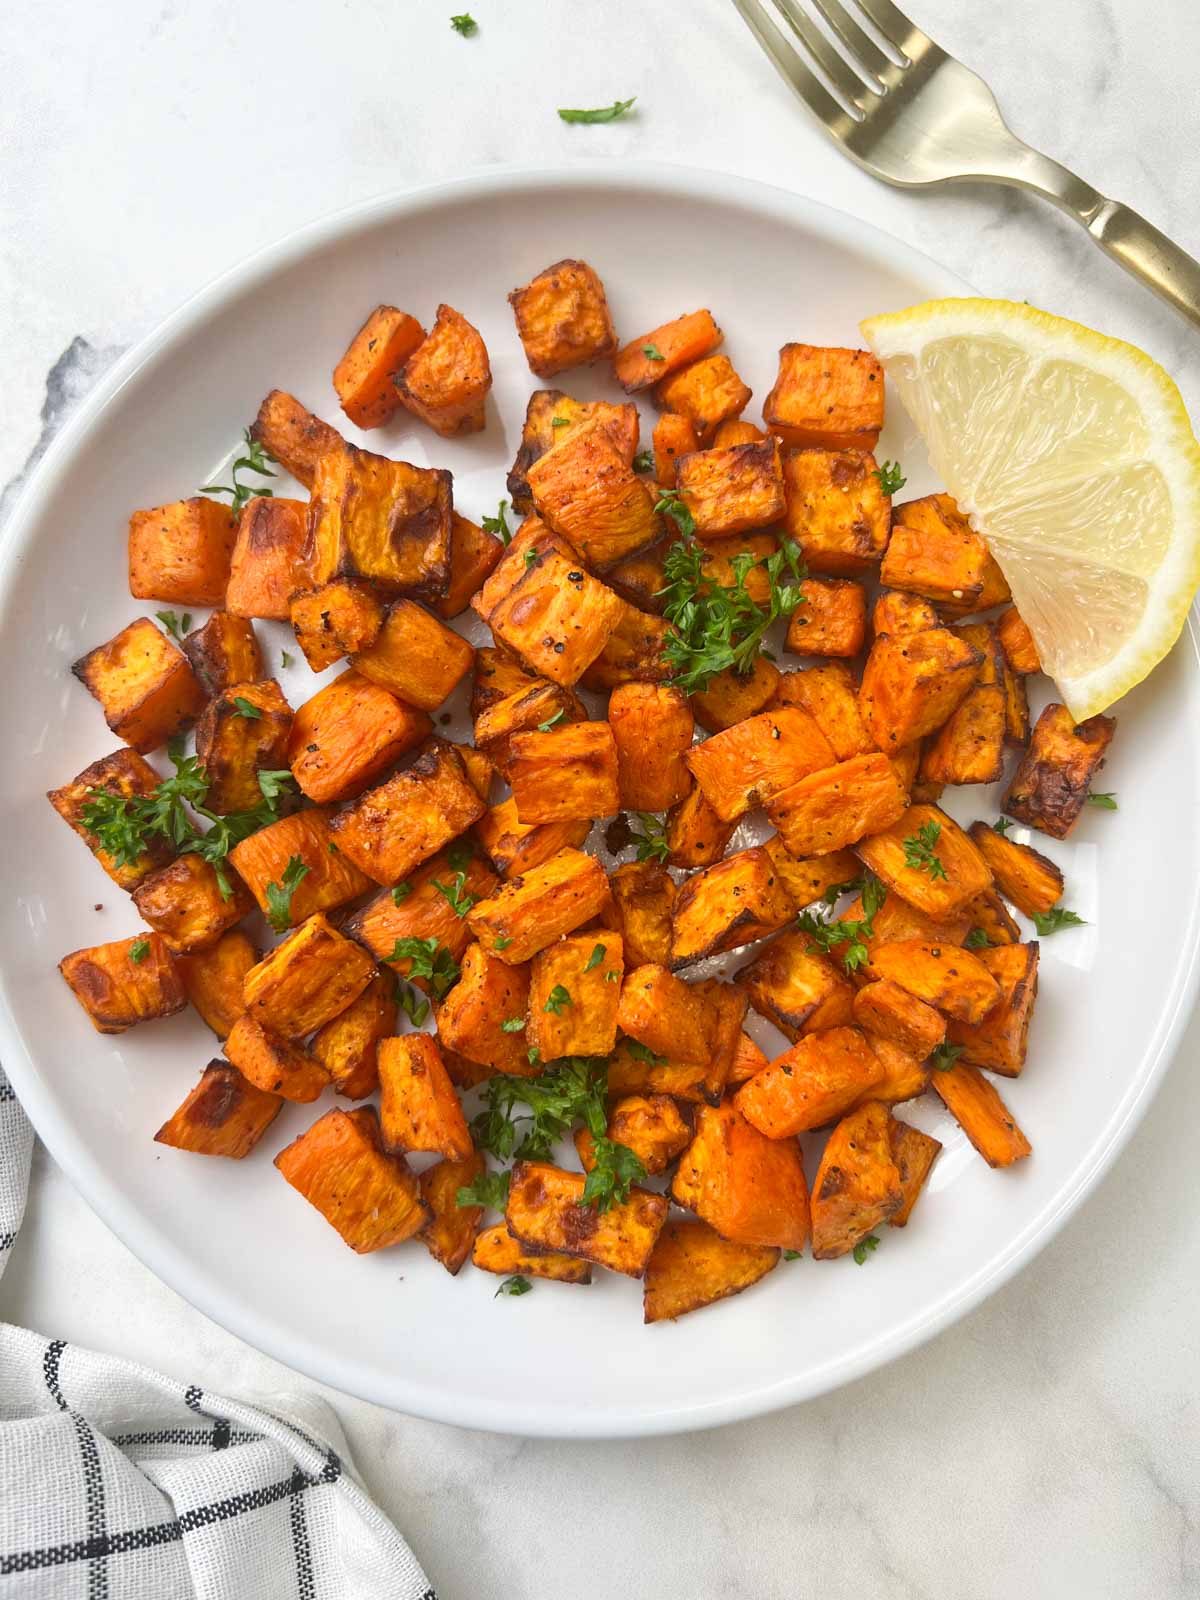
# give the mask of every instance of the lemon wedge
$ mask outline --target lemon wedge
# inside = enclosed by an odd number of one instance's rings
[[[1041,660],[1078,721],[1104,710],[1148,675],[1179,637],[1200,578],[1200,451],[1179,391],[1166,372],[1143,351],[1076,323],[1009,301],[965,298],[933,301],[863,321],[862,333],[926,441],[931,463],[996,558],[1037,644]]]

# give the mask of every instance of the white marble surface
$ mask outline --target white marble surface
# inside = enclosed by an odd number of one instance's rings
[[[943,259],[986,292],[1027,299],[1137,341],[1167,364],[1200,414],[1200,341],[1045,207],[1002,191],[966,188],[918,197],[880,187],[839,157],[796,107],[725,0],[473,0],[480,34],[465,42],[448,28],[449,5],[426,0],[258,1],[123,0],[105,7],[28,0],[6,38],[0,169],[4,383],[0,393],[0,483],[15,487],[47,438],[98,373],[189,292],[248,252],[312,216],[382,191],[493,165],[646,156],[764,176],[862,215]],[[1200,1025],[1194,1024],[1154,1108],[1100,1190],[1028,1271],[937,1342],[835,1395],[771,1418],[703,1435],[630,1444],[548,1443],[461,1433],[333,1395],[370,1488],[403,1529],[446,1600],[576,1596],[954,1596],[956,1600],[1169,1600],[1200,1593],[1200,1424],[1196,1364],[1200,1311],[1194,1129],[1200,1122]],[[1005,7],[911,0],[911,9],[940,41],[987,74],[1015,128],[1200,252],[1200,122],[1192,77],[1200,51],[1200,12],[1183,0],[1026,0]],[[47,1332],[131,1355],[217,1389],[248,1394],[312,1386],[211,1324],[144,1270],[39,1154],[28,1222],[0,1291],[0,1315]],[[600,104],[637,93],[638,115],[609,127],[567,128],[552,113],[557,104]]]

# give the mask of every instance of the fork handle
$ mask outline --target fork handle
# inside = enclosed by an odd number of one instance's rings
[[[1094,213],[1078,212],[1074,213],[1096,242],[1129,273],[1138,278],[1196,326],[1200,328],[1200,263],[1135,211],[1122,203],[1102,198]]]

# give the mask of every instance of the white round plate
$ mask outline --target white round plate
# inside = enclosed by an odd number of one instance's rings
[[[198,1159],[152,1142],[217,1045],[191,1013],[111,1039],[96,1034],[55,970],[63,953],[137,931],[138,916],[43,797],[116,744],[69,663],[152,606],[130,600],[124,573],[128,513],[193,493],[229,455],[268,388],[285,387],[341,427],[329,371],[369,308],[387,300],[430,322],[439,300],[461,309],[484,332],[496,376],[486,433],[459,443],[402,423],[361,440],[384,453],[452,468],[457,505],[473,519],[497,506],[534,379],[527,370],[504,295],[561,256],[586,258],[604,277],[617,327],[626,338],[698,305],[714,308],[735,366],[753,388],[756,419],[784,341],[857,346],[860,317],[969,288],[945,269],[857,220],[747,179],[637,164],[535,174],[497,173],[366,205],[308,228],[257,256],[191,301],[104,382],[50,450],[9,524],[1,550],[0,799],[8,839],[0,871],[0,1056],[47,1146],[99,1214],[152,1269],[206,1313],[272,1355],[323,1381],[398,1410],[472,1427],[551,1436],[624,1436],[705,1427],[786,1405],[837,1386],[910,1348],[974,1306],[1043,1245],[1104,1171],[1147,1107],[1193,999],[1197,937],[1200,685],[1193,634],[1125,705],[1101,788],[1119,792],[1119,812],[1088,809],[1069,843],[1037,842],[1066,869],[1069,903],[1089,924],[1043,942],[1042,985],[1024,1077],[1002,1088],[1035,1151],[1009,1172],[989,1171],[938,1106],[923,1100],[906,1113],[946,1144],[908,1230],[888,1230],[868,1263],[790,1261],[745,1295],[670,1325],[642,1326],[639,1284],[602,1274],[589,1289],[538,1284],[528,1297],[494,1299],[496,1280],[469,1267],[453,1280],[417,1244],[358,1258],[272,1168],[272,1156],[314,1117],[314,1107],[289,1107],[245,1162]],[[934,489],[909,420],[894,405],[878,454],[902,461],[912,494]],[[995,817],[995,796],[962,790],[952,804],[960,818]],[[586,371],[560,380],[584,396],[607,392],[603,375]],[[304,665],[281,678],[294,703],[313,691]],[[259,625],[272,661],[287,641],[282,626]]]

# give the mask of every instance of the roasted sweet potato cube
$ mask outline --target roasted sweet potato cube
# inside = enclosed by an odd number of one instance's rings
[[[304,560],[307,537],[307,503],[284,497],[255,496],[247,501],[240,512],[224,603],[226,611],[233,617],[288,621],[292,594],[308,586],[307,571]]]
[[[373,585],[362,579],[336,578],[314,589],[306,589],[292,596],[289,615],[295,638],[309,666],[317,673],[344,657],[370,649],[383,626],[385,614],[384,603]]]
[[[231,1065],[219,1059],[211,1061],[177,1110],[155,1135],[156,1142],[193,1153],[241,1159],[250,1153],[284,1104],[279,1096],[267,1093],[251,1084]]]
[[[511,964],[522,962],[603,912],[609,898],[608,881],[600,862],[578,850],[565,848],[547,861],[508,880],[492,896],[477,903],[466,917],[471,932],[483,945]]]
[[[871,624],[873,635],[887,634],[896,637],[939,626],[939,615],[932,603],[921,596],[894,590],[883,590],[878,595],[872,613]]]
[[[407,703],[430,712],[443,703],[471,669],[475,652],[468,642],[413,601],[402,598],[392,604],[373,643],[353,656],[354,667],[361,675],[381,685]]]
[[[829,743],[808,713],[797,707],[787,706],[763,713],[714,735],[688,752],[687,763],[714,810],[724,821],[733,821],[814,772],[833,767],[836,759]]]
[[[649,964],[664,966],[670,961],[671,914],[676,892],[675,883],[662,865],[652,861],[625,863],[610,876],[611,905],[604,915],[605,924],[622,935],[625,960],[631,968]]]
[[[185,655],[147,618],[138,618],[106,643],[97,647],[74,663],[72,671],[100,704],[110,730],[139,753],[151,752],[188,727],[204,707],[204,694]]]
[[[612,591],[589,574],[583,566],[550,549],[540,549],[516,583],[485,618],[497,638],[517,653],[535,672],[557,684],[570,685],[577,681],[600,653],[624,613],[625,603]]]
[[[376,1050],[381,1092],[380,1118],[383,1146],[396,1154],[411,1151],[437,1153],[453,1160],[466,1160],[474,1148],[456,1090],[450,1081],[436,1040],[430,1034],[421,1032],[380,1040]]]
[[[264,446],[268,454],[284,466],[288,473],[311,491],[319,458],[342,442],[341,436],[333,427],[314,416],[293,396],[285,391],[271,390],[263,401],[250,431],[252,439]]]
[[[523,692],[535,686],[538,681],[517,657],[503,647],[486,646],[476,649],[469,711],[473,720],[477,720],[486,710],[515,693]]]
[[[995,782],[1002,776],[1007,728],[1007,698],[1002,685],[977,685],[969,690],[940,729],[930,735],[922,753],[920,771],[922,781],[942,785],[963,785]]]
[[[347,1008],[320,1028],[310,1042],[312,1056],[328,1075],[338,1093],[352,1099],[362,1099],[379,1087],[377,1048],[379,1041],[395,1033],[398,1011],[395,981],[388,975],[379,972]]]
[[[808,571],[822,575],[856,577],[876,571],[889,541],[890,502],[882,489],[874,456],[859,449],[786,449],[782,462],[786,504],[784,524],[789,534],[800,542]]]
[[[251,624],[245,617],[235,616],[226,611],[214,611],[204,625],[188,634],[184,640],[184,650],[206,695],[215,696],[235,684],[251,682],[263,676],[263,657]]]
[[[855,853],[895,894],[940,922],[960,912],[978,895],[991,886],[991,872],[975,844],[945,812],[933,805],[912,805],[898,820],[861,841]],[[923,851],[915,854],[909,841],[928,841],[930,854],[925,860]]]
[[[813,1187],[812,1204],[813,1254],[815,1259],[834,1259],[851,1251],[872,1229],[898,1212],[906,1199],[890,1144],[888,1108],[879,1101],[869,1101],[843,1118],[828,1138]]]
[[[467,609],[471,600],[502,558],[505,548],[501,540],[458,513],[452,512],[451,568],[447,592],[434,603],[438,615],[446,620],[456,617]]]
[[[866,661],[860,692],[860,708],[864,724],[879,748],[891,753],[915,742],[942,725],[975,682],[983,661],[981,653],[951,629],[934,628],[903,636],[882,635],[876,638]]]
[[[187,997],[166,943],[159,934],[153,933],[77,950],[60,960],[58,969],[99,1033],[120,1034],[138,1023],[172,1015],[187,1006]]]
[[[694,717],[684,694],[671,686],[645,683],[630,683],[614,689],[609,701],[608,720],[617,755],[620,804],[628,809],[656,813],[666,811],[686,797],[693,783],[683,755],[691,748],[694,729]]]
[[[627,558],[606,570],[605,581],[623,599],[630,605],[645,613],[661,615],[665,605],[664,588],[666,583],[664,562],[672,541],[666,538]]]
[[[530,370],[539,377],[550,377],[561,371],[613,355],[618,346],[601,279],[585,261],[566,259],[549,266],[508,297]]]
[[[676,484],[676,470],[679,459],[700,449],[694,426],[688,417],[668,411],[659,417],[655,424],[652,437],[653,445],[655,481],[661,488],[674,488]]]
[[[693,984],[695,991],[706,999],[713,1007],[712,1049],[703,1089],[705,1099],[711,1104],[719,1104],[738,1058],[740,1041],[748,1007],[747,995],[733,984],[713,976]]]
[[[567,539],[552,530],[536,515],[527,515],[511,539],[500,561],[471,601],[471,609],[487,623],[491,614],[540,555],[553,551],[577,564],[578,553]]]
[[[510,1233],[506,1225],[502,1223],[479,1232],[472,1247],[472,1259],[474,1267],[499,1275],[533,1277],[571,1283],[587,1284],[591,1282],[591,1262],[558,1252],[527,1252]]]
[[[126,746],[88,766],[69,784],[48,792],[47,797],[55,809],[89,847],[104,870],[120,888],[132,891],[151,874],[171,860],[172,850],[165,839],[155,839],[133,858],[127,861],[103,848],[85,823],[98,793],[134,798],[151,796],[160,782],[159,776],[140,755]]]
[[[375,974],[374,964],[363,950],[335,930],[321,912],[310,917],[245,975],[244,998],[247,1012],[265,1028],[287,1039],[304,1038],[345,1009],[364,989]]]
[[[637,1040],[620,1038],[608,1064],[607,1087],[610,1099],[636,1094],[664,1094],[678,1100],[697,1104],[709,1099],[708,1086],[711,1063],[681,1061],[652,1051]]]
[[[905,1227],[922,1192],[933,1164],[942,1148],[940,1141],[893,1116],[888,1123],[889,1142],[892,1158],[898,1170],[904,1202],[888,1219],[891,1227]]]
[[[985,542],[976,534],[949,495],[936,494],[893,507],[891,538],[880,571],[881,582],[887,587],[924,596],[932,601],[953,606],[965,604],[971,610],[979,606],[988,554]]]
[[[460,312],[445,304],[440,304],[433,328],[408,358],[395,380],[403,406],[443,437],[454,437],[482,431],[486,418],[486,397],[493,383],[487,348],[480,333]]]
[[[534,955],[530,975],[528,1021],[525,1037],[525,1046],[536,1049],[543,1063],[570,1055],[607,1056],[615,1047],[620,990],[625,968],[621,935],[607,930],[592,930],[562,939]]]
[[[566,438],[530,466],[526,476],[535,509],[546,525],[566,539],[589,564],[601,571],[655,540],[663,533],[660,519],[654,509],[655,496],[615,443],[605,422],[596,420],[568,431]]]
[[[714,955],[747,945],[779,929],[794,915],[792,898],[777,874],[772,857],[762,846],[741,851],[694,874],[678,887],[672,911],[671,967],[675,970]]]
[[[392,886],[458,836],[485,812],[487,807],[467,777],[461,758],[453,747],[436,739],[404,770],[364,794],[332,819],[329,832],[339,851],[376,882]]]
[[[873,968],[871,957],[875,949],[904,939],[920,939],[930,943],[959,946],[963,944],[972,925],[969,907],[940,919],[927,914],[901,898],[899,894],[889,891],[883,903],[874,914],[872,936],[862,939],[868,951],[868,960],[855,974],[855,980],[874,981],[883,976]],[[861,921],[865,914],[861,895],[856,895],[842,914],[847,920]]]
[[[533,825],[591,819],[615,814],[620,808],[617,748],[609,722],[566,722],[540,730],[515,734],[510,741],[507,769],[519,820]]]
[[[810,579],[801,582],[802,602],[792,613],[785,641],[785,649],[801,654],[844,658],[857,655],[864,646],[866,634],[866,592],[860,583],[844,579]]]
[[[732,1088],[745,1082],[770,1064],[767,1056],[749,1034],[742,1030],[739,1035],[733,1064],[727,1080],[727,1085]]]
[[[971,825],[969,834],[990,870],[1001,893],[1028,917],[1049,912],[1061,899],[1064,888],[1063,874],[1056,864],[1031,846],[1009,839],[984,822],[978,821]]]
[[[726,823],[716,813],[700,788],[696,786],[691,792],[666,818],[665,833],[669,851],[668,860],[670,865],[685,869],[712,865],[721,859],[737,824],[733,822]]]
[[[268,886],[281,886],[290,863],[297,860],[308,869],[291,892],[288,910],[290,925],[297,925],[316,912],[332,910],[372,889],[372,881],[334,845],[329,825],[332,813],[325,808],[311,807],[284,817],[244,839],[232,848],[228,857],[265,915],[272,909]]]
[[[767,803],[767,813],[791,854],[802,857],[838,851],[895,823],[904,813],[907,795],[886,756],[876,753],[857,757],[822,769],[776,792]]]
[[[974,1066],[958,1062],[952,1068],[932,1073],[931,1084],[979,1154],[994,1168],[1008,1166],[1032,1154],[1032,1148],[991,1081]]]
[[[998,946],[1016,943],[1022,939],[1019,927],[995,889],[985,891],[964,907],[964,914],[969,916],[973,929],[984,933],[988,945]]]
[[[354,798],[382,773],[425,739],[433,726],[427,714],[409,706],[353,670],[349,669],[295,711],[288,750],[289,764],[300,790],[317,805]]]
[[[1030,675],[1041,671],[1041,665],[1036,645],[1027,625],[1015,607],[1008,607],[996,620],[995,624],[1003,651],[1012,671],[1019,675]]]
[[[595,421],[603,424],[622,459],[631,465],[638,446],[640,422],[636,406],[630,403],[616,405],[605,401],[579,401],[559,389],[536,390],[528,401],[520,446],[507,479],[507,485],[514,510],[524,513],[532,511],[533,503],[527,479],[529,468],[552,449],[565,442],[572,432]]]
[[[850,669],[844,662],[835,660],[821,663],[799,671],[786,673],[781,677],[776,696],[776,705],[798,706],[809,714],[827,740],[838,761],[846,761],[857,755],[872,753],[876,748],[863,723],[859,708],[858,691]]]
[[[484,751],[507,781],[510,767],[512,740],[518,734],[535,730],[556,729],[567,723],[586,721],[587,713],[578,697],[572,689],[540,679],[526,680],[526,687],[489,706],[475,719],[474,734],[476,748]]]
[[[764,841],[763,847],[771,857],[780,881],[790,897],[795,911],[800,911],[817,901],[823,899],[836,887],[845,887],[857,881],[861,874],[860,864],[851,851],[835,851],[822,856],[799,858],[792,856],[779,834],[773,834]]]
[[[738,1243],[803,1251],[809,1235],[809,1196],[798,1143],[794,1140],[770,1140],[749,1124],[730,1101],[717,1107],[703,1106],[697,1110],[694,1139],[681,1158],[671,1187],[672,1198],[713,1227],[722,1237]]]
[[[294,1102],[307,1103],[314,1102],[331,1083],[328,1073],[303,1046],[271,1033],[248,1014],[242,1014],[224,1042],[225,1054],[246,1080],[261,1090]]]
[[[209,1028],[222,1040],[227,1036],[243,1012],[243,986],[246,973],[261,959],[261,953],[249,936],[240,928],[225,933],[212,947],[176,958],[176,969],[190,1002]]]
[[[209,948],[253,909],[253,901],[241,884],[231,883],[228,895],[224,893],[214,868],[197,854],[185,854],[146,878],[131,894],[141,918],[161,935],[174,955]]]
[[[478,1151],[461,1160],[442,1159],[426,1169],[419,1177],[420,1196],[430,1213],[430,1219],[421,1230],[420,1238],[433,1257],[454,1276],[471,1253],[485,1208],[478,1206],[458,1206],[457,1199],[459,1190],[470,1185],[483,1175],[486,1168],[485,1158]]]
[[[519,1076],[542,1070],[528,1062],[528,1044],[524,1027],[517,1029],[514,1024],[524,1024],[529,1010],[530,971],[523,965],[511,965],[492,955],[478,943],[470,944],[462,958],[460,978],[437,1009],[437,1031],[444,1048],[491,1070]]]
[[[1003,670],[1003,686],[1005,694],[1005,736],[1007,744],[1021,748],[1027,744],[1030,736],[1030,716],[1027,689],[1025,679],[1014,672],[1005,656]]]
[[[766,563],[779,549],[779,540],[773,532],[746,532],[726,537],[707,539],[698,552],[701,558],[701,572],[706,583],[728,588],[738,587],[739,579],[747,595],[757,604],[765,606],[769,603],[772,586]],[[744,556],[752,557],[751,565],[746,563]]]
[[[794,1042],[808,1034],[843,1027],[851,1022],[854,990],[840,969],[812,947],[810,937],[802,931],[788,931],[766,946],[755,958],[738,972],[734,983],[745,993],[752,1008]]]
[[[435,599],[444,594],[450,578],[451,526],[451,473],[397,462],[344,442],[320,457],[312,487],[305,558],[313,586],[319,587],[338,577],[371,580],[389,595],[406,594]]]
[[[755,660],[749,672],[743,675],[731,668],[713,678],[705,689],[691,694],[690,699],[696,720],[702,728],[711,733],[723,731],[758,714],[772,704],[780,681],[780,672],[772,663],[759,656]]]
[[[227,505],[203,495],[131,514],[128,547],[130,593],[133,597],[186,605],[220,606],[224,602],[237,526]]]
[[[791,343],[781,347],[776,382],[763,404],[763,418],[767,428],[789,446],[821,448],[828,451],[873,450],[884,421],[884,376],[882,367],[869,351]]]
[[[722,354],[694,361],[675,374],[656,383],[654,394],[655,402],[668,412],[681,414],[691,422],[701,447],[711,444],[718,427],[739,417],[753,394],[739,377],[728,357]]]
[[[924,1093],[928,1089],[931,1070],[922,1059],[914,1055],[894,1040],[875,1033],[866,1033],[867,1042],[881,1064],[882,1076],[852,1109],[869,1100],[881,1101],[889,1107],[912,1099]]]
[[[373,1108],[366,1107],[347,1112],[337,1108],[328,1112],[275,1158],[275,1164],[287,1181],[317,1209],[355,1252],[366,1253],[401,1242],[422,1229],[431,1216],[420,1195],[418,1181],[402,1157],[389,1154],[381,1148],[378,1119]]]
[[[702,1064],[707,1070],[714,1049],[717,1018],[714,1006],[706,996],[657,964],[646,964],[627,973],[620,995],[616,1021],[622,1031],[657,1055],[667,1057],[674,1062]]]
[[[855,994],[853,1004],[854,1022],[867,1033],[891,1040],[919,1061],[924,1061],[945,1038],[947,1020],[938,1012],[889,979],[882,979],[867,984]]]
[[[647,614],[626,604],[616,627],[607,639],[601,652],[583,674],[580,686],[596,691],[610,690],[630,683],[660,683],[669,678],[674,670],[666,654],[667,643],[674,630],[660,617]]]
[[[1117,722],[1114,718],[1098,715],[1077,724],[1064,705],[1054,703],[1045,707],[1038,719],[1029,746],[1011,782],[1002,809],[1012,817],[1055,838],[1065,838],[1070,833],[1087,798],[1093,778],[1102,765]]]
[[[780,520],[784,511],[784,494],[778,443],[772,439],[723,449],[704,450],[682,457],[677,464],[676,481],[681,500],[693,518],[699,538],[716,538],[768,526]]]
[[[591,819],[535,826],[522,824],[517,817],[515,802],[511,796],[498,805],[491,807],[475,825],[475,832],[481,846],[502,874],[512,876],[539,865],[565,847],[581,847],[591,829]]]
[[[706,308],[679,317],[650,331],[621,348],[614,358],[614,371],[617,381],[626,393],[634,393],[658,383],[670,374],[707,355],[722,342],[723,334]]]
[[[733,1102],[744,1119],[770,1139],[780,1139],[829,1124],[858,1102],[883,1078],[882,1065],[862,1032],[854,1027],[836,1027],[806,1035],[739,1089]]]
[[[550,1251],[580,1257],[624,1275],[641,1278],[667,1214],[667,1197],[634,1186],[626,1201],[613,1204],[605,1211],[583,1203],[585,1177],[542,1162],[519,1162],[513,1167],[505,1218],[510,1233],[532,1253]]]
[[[644,1322],[648,1324],[676,1318],[741,1292],[764,1277],[779,1261],[779,1249],[742,1244],[722,1238],[713,1228],[701,1220],[671,1219],[665,1225],[647,1265],[644,1282]]]
[[[368,430],[385,425],[400,407],[401,401],[394,376],[426,336],[419,322],[407,313],[389,305],[380,305],[373,310],[353,338],[333,372],[333,384],[343,411],[356,426]]]
[[[974,1024],[952,1020],[948,1030],[949,1041],[962,1047],[961,1061],[1009,1077],[1019,1076],[1024,1066],[1029,1027],[1037,994],[1039,947],[1037,942],[1010,944],[976,951],[977,957],[999,986],[1001,1001],[980,1021]]]
[[[259,681],[238,683],[211,698],[196,728],[196,755],[209,783],[205,806],[220,814],[251,810],[262,803],[259,772],[280,770],[286,763],[294,714],[277,682],[271,678]]]
[[[936,944],[921,940],[904,940],[876,946],[871,952],[871,970],[880,978],[890,979],[913,996],[956,1020],[973,1024],[981,1022],[999,1003],[1001,994],[998,984],[978,957],[961,947]]]
[[[633,1151],[642,1162],[648,1175],[660,1174],[691,1140],[691,1129],[671,1097],[660,1094],[651,1096],[633,1095],[618,1100],[612,1107],[607,1123],[607,1138]],[[580,1128],[573,1139],[584,1170],[589,1173],[594,1167],[594,1141],[588,1128]]]
[[[719,424],[713,436],[712,443],[719,448],[761,440],[767,436],[763,430],[746,421],[732,418]]]
[[[452,864],[448,852],[440,852],[394,889],[380,891],[371,901],[344,920],[343,930],[382,960],[399,976],[428,989],[426,978],[410,979],[411,959],[392,960],[397,940],[414,939],[434,942],[448,951],[455,962],[461,959],[472,939],[466,920],[458,913],[466,899],[485,899],[499,884],[492,869],[477,856],[468,857],[465,866]],[[464,872],[462,890],[458,889],[457,871]],[[455,851],[454,862],[461,862],[462,856]]]

